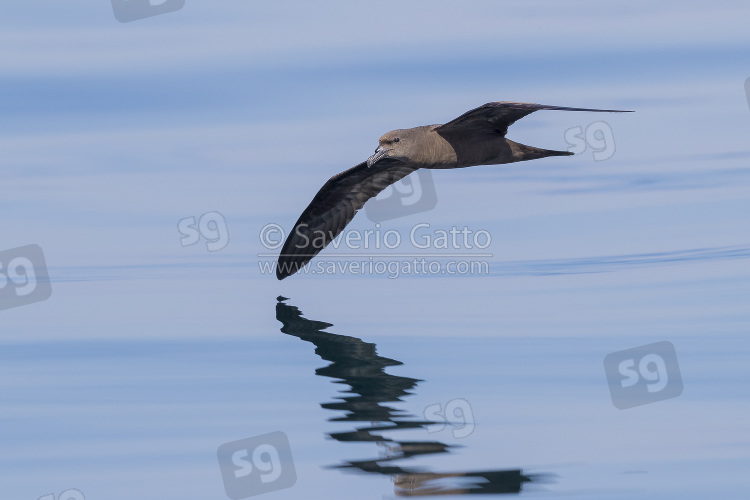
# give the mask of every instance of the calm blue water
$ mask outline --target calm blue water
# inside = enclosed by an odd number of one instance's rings
[[[126,23],[116,22],[110,5],[1,6],[0,205],[5,212],[0,230],[0,485],[6,498],[277,498],[392,498],[403,496],[519,495],[532,498],[746,498],[750,463],[750,177],[747,8],[740,3],[708,7],[696,2],[618,5],[472,2],[290,3],[217,5],[187,0],[182,10]],[[370,232],[369,244],[343,239],[312,261],[317,266],[280,282],[269,274],[279,250],[274,247],[327,178],[366,159],[387,130],[447,121],[472,108],[495,99],[635,110],[625,115],[539,111],[513,125],[510,139],[550,149],[576,148],[577,156],[449,171],[410,181],[377,202],[391,217],[376,224],[363,210],[346,229],[356,238]],[[9,250],[34,244],[42,248],[52,293],[20,306],[23,273],[16,275]],[[452,230],[472,235],[446,247],[438,239]],[[652,351],[659,341],[672,344],[675,358]],[[604,358],[617,360],[609,381]]]

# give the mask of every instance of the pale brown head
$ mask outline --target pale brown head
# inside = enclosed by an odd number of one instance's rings
[[[368,158],[367,163],[368,167],[372,167],[375,163],[384,158],[390,158],[400,160],[406,162],[413,162],[418,154],[424,150],[424,142],[426,138],[426,133],[430,126],[425,126],[408,129],[399,129],[388,132],[379,138],[379,145],[374,154]]]

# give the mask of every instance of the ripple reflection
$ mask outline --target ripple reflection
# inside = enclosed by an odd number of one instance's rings
[[[281,332],[315,344],[315,353],[331,364],[316,370],[316,375],[333,378],[349,386],[335,402],[321,403],[322,408],[345,412],[329,421],[368,422],[368,426],[356,427],[350,431],[328,434],[332,438],[341,442],[375,442],[379,449],[379,457],[366,460],[349,460],[333,467],[391,476],[396,496],[421,496],[519,493],[525,483],[538,482],[548,478],[550,474],[525,474],[519,469],[454,472],[432,472],[423,468],[402,466],[393,462],[425,455],[449,453],[453,446],[435,441],[402,441],[383,436],[385,432],[420,428],[443,423],[416,419],[404,412],[386,404],[401,401],[403,397],[410,395],[420,380],[386,373],[385,368],[403,364],[399,361],[381,356],[376,353],[376,345],[354,337],[323,332],[333,324],[304,318],[297,307],[286,304],[287,298],[278,297],[275,316],[282,324]]]

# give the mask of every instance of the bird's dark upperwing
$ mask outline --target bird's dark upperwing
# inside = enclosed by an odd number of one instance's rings
[[[278,260],[276,276],[280,280],[295,273],[300,269],[342,232],[345,227],[370,198],[374,197],[388,186],[414,172],[417,168],[398,160],[383,158],[370,167],[364,162],[329,179],[319,191],[304,211],[287,237]]]
[[[595,112],[629,112],[627,111],[578,108],[554,106],[515,102],[491,102],[467,112],[453,120],[434,129],[438,132],[464,132],[493,130],[505,135],[509,126],[521,118],[538,110],[590,111]]]

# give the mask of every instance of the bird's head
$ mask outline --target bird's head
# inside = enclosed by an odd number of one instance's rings
[[[404,160],[410,159],[409,150],[414,147],[414,136],[413,129],[400,130],[392,130],[380,137],[378,146],[373,155],[368,158],[367,163],[368,167],[371,167],[380,160],[384,158],[388,158]]]

